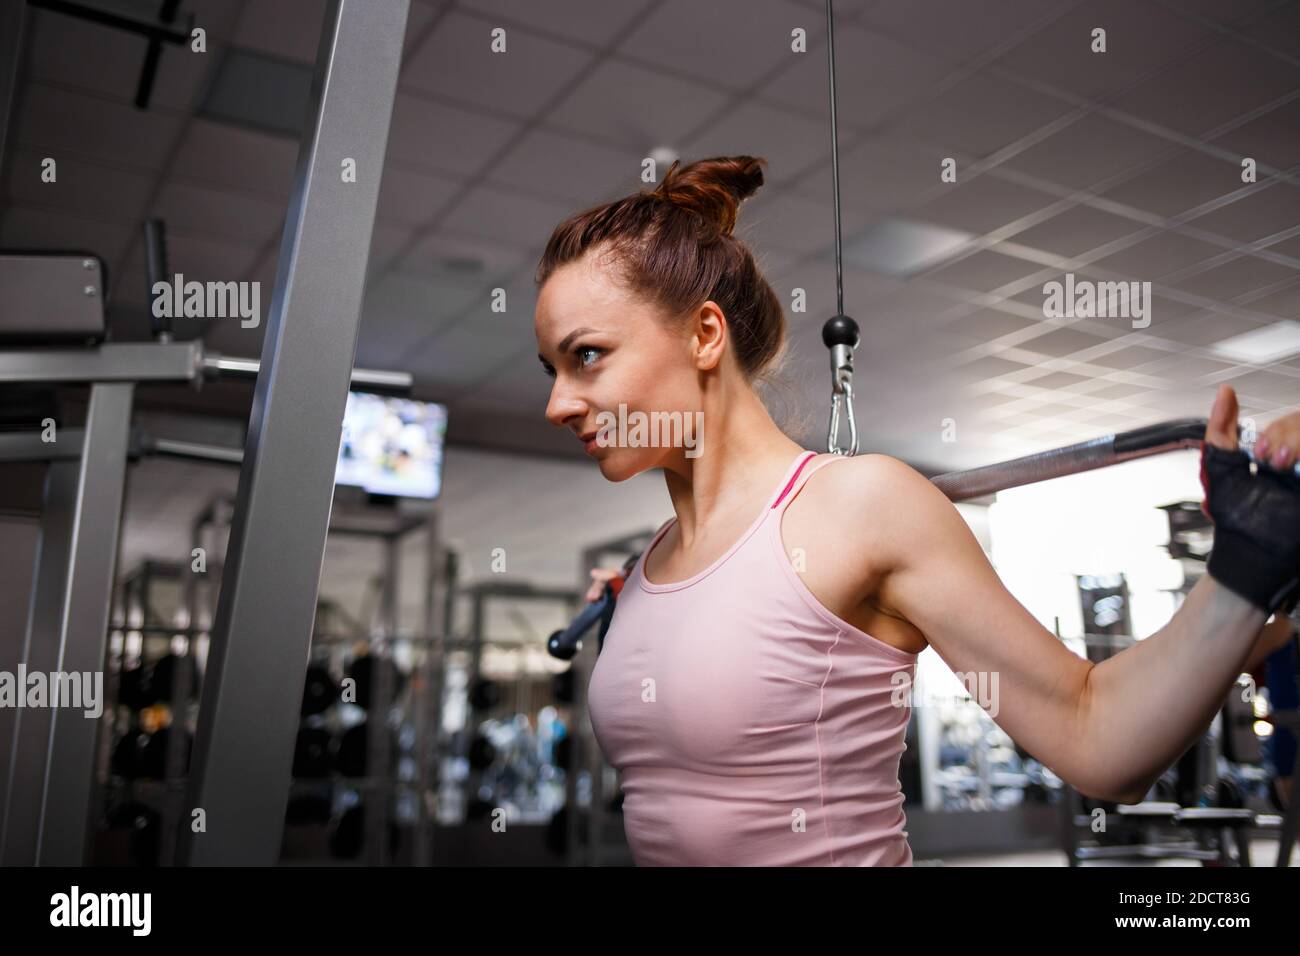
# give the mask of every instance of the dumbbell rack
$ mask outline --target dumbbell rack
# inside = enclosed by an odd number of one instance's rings
[[[468,606],[468,619],[463,637],[453,638],[447,642],[447,650],[466,650],[468,659],[465,668],[467,691],[490,677],[484,671],[484,651],[489,648],[518,649],[528,645],[540,648],[544,645],[544,634],[525,632],[513,640],[490,634],[490,608],[496,603],[514,605],[520,602],[549,604],[560,609],[559,619],[567,619],[575,613],[580,603],[580,594],[574,590],[538,586],[527,582],[488,579],[458,588],[455,595]],[[472,694],[467,694],[464,732],[459,734],[439,733],[439,752],[453,759],[468,758],[470,743],[483,721],[502,708],[498,706],[485,706],[481,700],[477,706]],[[462,784],[446,788],[459,807],[469,808],[469,794],[476,793],[483,776],[483,769],[472,766]],[[449,623],[449,633],[454,631],[454,624]],[[445,668],[441,676],[446,686]]]

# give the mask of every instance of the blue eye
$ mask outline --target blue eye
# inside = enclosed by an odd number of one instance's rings
[[[595,347],[583,346],[578,346],[573,353],[579,356],[579,363],[581,367],[588,367],[589,363],[583,361],[582,358],[585,353],[593,353],[598,356],[603,353],[604,350]]]

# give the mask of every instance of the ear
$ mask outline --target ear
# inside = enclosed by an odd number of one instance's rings
[[[692,346],[696,368],[702,371],[711,370],[719,366],[725,353],[729,330],[726,318],[719,305],[712,300],[708,300],[701,305],[692,318]]]

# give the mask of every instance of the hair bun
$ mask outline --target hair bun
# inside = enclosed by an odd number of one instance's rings
[[[730,236],[735,228],[740,203],[754,194],[764,181],[762,166],[766,161],[752,156],[734,156],[703,159],[682,167],[679,160],[674,162],[653,194],[658,197],[697,214],[711,224],[721,235]]]

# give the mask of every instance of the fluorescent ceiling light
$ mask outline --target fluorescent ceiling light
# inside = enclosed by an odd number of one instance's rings
[[[1292,320],[1283,320],[1273,324],[1228,338],[1209,347],[1212,352],[1241,363],[1263,364],[1280,360],[1300,352],[1300,323]]]
[[[845,262],[876,272],[895,277],[907,277],[924,270],[953,255],[974,238],[972,234],[925,223],[898,219],[887,219],[873,223],[860,233],[846,242],[843,252]]]

